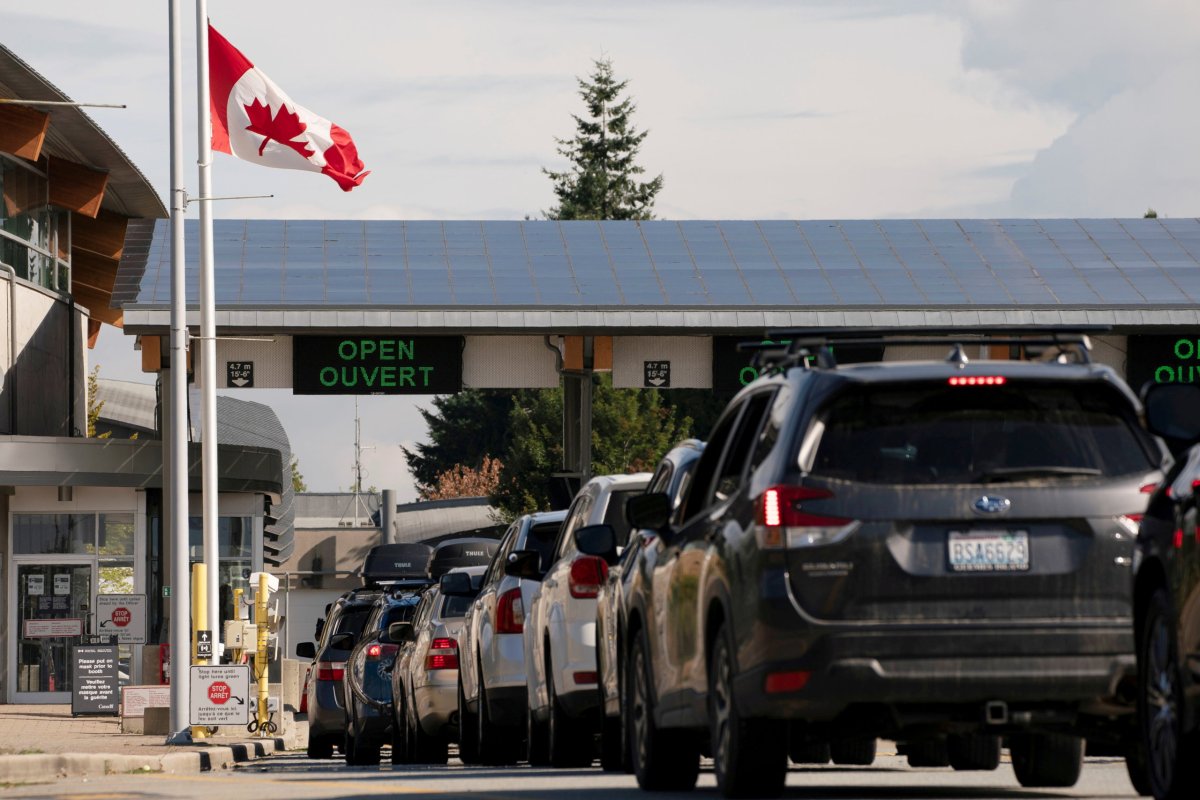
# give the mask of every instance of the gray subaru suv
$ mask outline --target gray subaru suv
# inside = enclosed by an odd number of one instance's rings
[[[1009,346],[1043,350],[1043,360],[969,360],[960,339],[938,339],[950,352],[946,360],[837,365],[832,349],[880,339],[793,338],[789,346],[757,354],[768,375],[740,391],[715,425],[680,512],[672,516],[669,498],[651,493],[630,499],[626,510],[633,525],[660,533],[654,588],[629,609],[627,659],[632,761],[645,788],[689,788],[695,781],[698,752],[710,748],[719,785],[726,796],[770,796],[782,792],[789,755],[801,762],[820,744],[873,757],[875,737],[894,739],[913,765],[994,770],[1005,742],[1022,786],[1070,786],[1080,774],[1085,740],[1115,751],[1131,740],[1135,672],[1130,573],[1138,520],[1169,456],[1140,426],[1138,399],[1110,368],[1090,362],[1087,336],[1058,333],[1041,339],[992,338],[991,351]]]

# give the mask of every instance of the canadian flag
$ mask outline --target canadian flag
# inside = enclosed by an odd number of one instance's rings
[[[210,109],[212,120],[212,149],[266,166],[320,172],[334,179],[345,192],[361,184],[367,174],[351,137],[344,129],[297,104],[209,24]]]

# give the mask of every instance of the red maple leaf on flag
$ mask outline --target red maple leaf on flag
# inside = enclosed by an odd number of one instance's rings
[[[261,157],[267,142],[274,140],[285,146],[290,147],[306,159],[310,158],[314,152],[306,142],[297,142],[292,140],[297,136],[304,133],[307,127],[296,114],[282,105],[273,118],[270,106],[262,104],[256,97],[252,105],[243,105],[252,124],[246,127],[247,130],[265,137],[260,146],[258,152]]]

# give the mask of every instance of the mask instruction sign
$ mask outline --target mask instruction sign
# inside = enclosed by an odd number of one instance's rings
[[[343,336],[298,336],[293,338],[293,394],[442,394],[459,392],[462,387],[462,354],[465,340],[461,337],[442,337],[398,335],[352,334]]]
[[[147,596],[143,594],[97,594],[96,599],[96,633],[116,637],[118,644],[145,644],[147,640]]]
[[[40,575],[32,574],[27,576],[27,584],[26,589],[27,595],[34,596],[45,595],[45,575]]]
[[[53,575],[53,594],[59,596],[66,595],[70,595],[71,591],[71,577],[69,573],[63,573]]]

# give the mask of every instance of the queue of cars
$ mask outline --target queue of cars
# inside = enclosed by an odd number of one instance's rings
[[[463,613],[455,625],[433,611],[388,628],[400,644],[394,668],[393,758],[442,761],[452,740],[466,763],[529,763],[630,770],[644,789],[691,789],[703,757],[711,757],[719,789],[728,797],[779,795],[790,763],[871,764],[879,738],[892,739],[911,765],[995,770],[1007,746],[1018,782],[1027,787],[1067,787],[1077,782],[1086,751],[1125,756],[1135,788],[1162,800],[1196,796],[1200,774],[1200,519],[1200,387],[1152,387],[1142,403],[1110,368],[1089,362],[1087,336],[1057,333],[1043,339],[990,340],[1044,353],[1040,361],[972,361],[955,341],[946,360],[837,365],[832,350],[865,342],[809,335],[758,354],[765,375],[735,396],[705,442],[684,441],[664,457],[653,474],[597,477],[584,486],[565,513],[530,515],[513,522],[487,566],[445,577],[418,602],[460,599]],[[419,702],[407,683],[435,653],[454,667],[452,704],[443,707],[433,728],[412,727]],[[412,642],[423,635],[431,653],[414,669]],[[434,749],[414,756],[421,735],[440,737]]]

